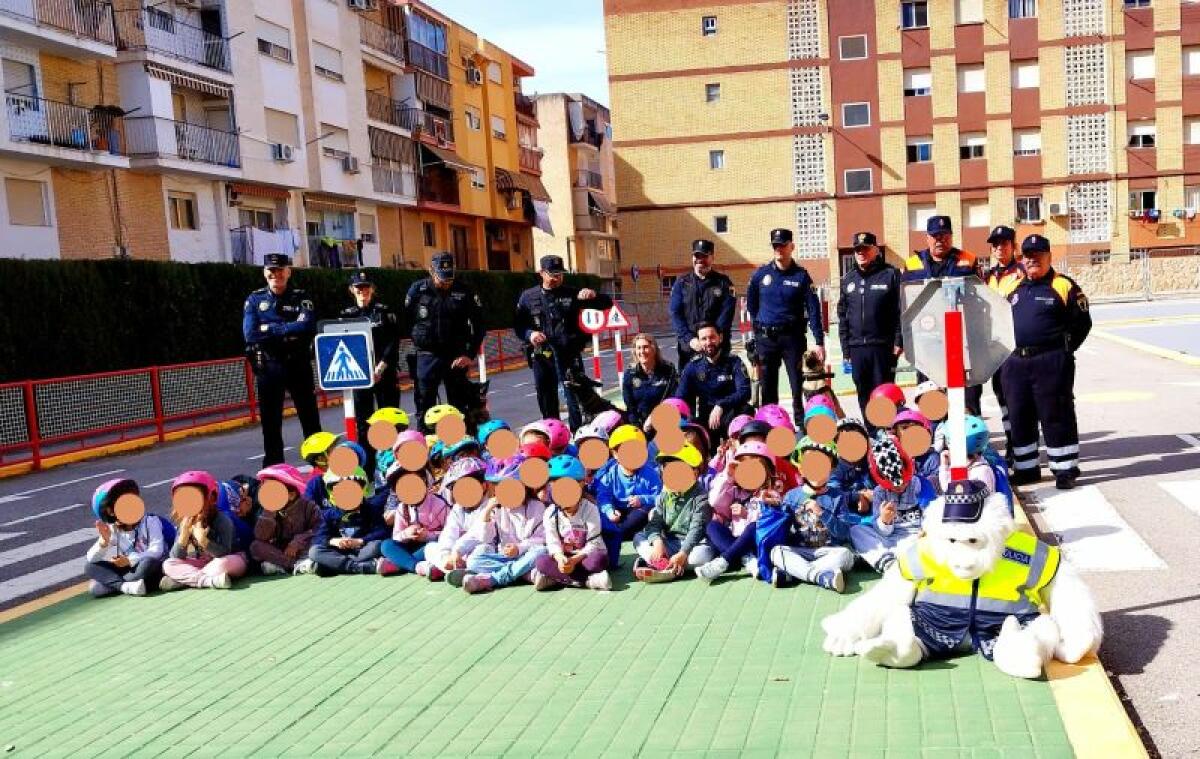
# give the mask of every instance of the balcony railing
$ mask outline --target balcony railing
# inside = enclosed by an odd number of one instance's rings
[[[387,123],[410,131],[416,129],[420,116],[420,110],[405,106],[400,102],[380,93],[372,92],[366,92],[367,111],[369,118]]]
[[[152,8],[116,12],[117,45],[120,50],[147,50],[163,54],[210,68],[227,72],[231,71],[228,41],[222,37],[180,20],[167,12]]]
[[[453,123],[450,119],[439,116],[427,111],[418,111],[415,129],[425,134],[432,136],[439,142],[454,143],[455,139]]]
[[[124,122],[121,116],[114,115],[102,107],[91,109],[69,104],[17,94],[6,94],[5,99],[11,140],[86,151],[95,150],[106,151],[114,155],[124,155]]]
[[[111,4],[100,0],[0,0],[0,14],[18,18],[39,25],[111,45],[114,41]]]
[[[518,91],[515,95],[515,107],[518,114],[522,114],[536,120],[537,116],[536,109],[536,101],[532,98]]]
[[[237,133],[158,117],[134,117],[125,119],[128,155],[132,157],[147,157],[174,158],[234,168],[240,167],[240,153]]]
[[[359,15],[360,33],[360,41],[364,46],[383,53],[402,62],[405,60],[405,47],[403,37],[393,30],[362,15]]]
[[[449,79],[447,56],[423,45],[413,40],[407,40],[407,63],[443,79]]]
[[[603,189],[603,178],[601,174],[594,171],[584,170],[576,171],[575,187],[597,189]]]
[[[573,131],[568,126],[568,131],[569,141],[574,144],[587,144],[597,148],[601,147],[604,139],[604,135],[589,125],[585,130],[581,137],[576,137]]]
[[[413,167],[400,164],[376,158],[372,166],[372,178],[374,192],[409,197],[416,197],[416,173]]]
[[[519,168],[525,171],[537,173],[541,174],[541,169],[542,153],[539,149],[525,146],[519,146]]]

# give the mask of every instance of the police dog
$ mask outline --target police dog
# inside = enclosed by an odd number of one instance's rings
[[[805,404],[812,398],[819,395],[825,395],[830,401],[838,418],[844,417],[845,415],[836,395],[833,391],[831,381],[834,375],[826,371],[823,360],[812,350],[807,350],[804,355],[802,361],[802,393]]]
[[[573,393],[579,405],[584,424],[590,423],[593,418],[607,411],[616,410],[616,406],[605,399],[596,392],[597,382],[586,375],[585,371],[579,366],[573,366],[568,369],[563,383],[569,392]]]

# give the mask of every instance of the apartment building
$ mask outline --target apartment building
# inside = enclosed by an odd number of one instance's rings
[[[606,279],[619,281],[620,250],[617,232],[615,178],[609,109],[586,96],[576,93],[551,93],[537,96],[537,111],[540,124],[537,143],[543,152],[541,159],[542,180],[552,196],[560,199],[550,210],[550,231],[534,230],[534,245],[538,255],[561,254],[571,270],[598,275]]]
[[[325,266],[423,266],[435,250],[453,250],[463,267],[507,269],[531,266],[534,204],[550,200],[535,175],[520,170],[517,125],[521,78],[534,74],[530,67],[419,2],[346,0],[176,0],[143,5],[134,0],[0,0],[0,46],[6,107],[0,115],[1,255],[35,258],[128,256],[163,260],[257,262],[268,252],[288,252],[301,264]]]
[[[661,264],[668,275],[686,266],[686,242],[702,235],[717,240],[718,260],[740,283],[769,256],[766,230],[779,225],[796,230],[798,254],[817,280],[836,280],[854,231],[876,230],[893,260],[924,246],[924,221],[935,212],[953,218],[959,245],[986,257],[986,230],[999,223],[1048,236],[1059,256],[1098,263],[1196,251],[1200,231],[1200,3],[1158,0],[606,0],[605,7],[625,267]]]

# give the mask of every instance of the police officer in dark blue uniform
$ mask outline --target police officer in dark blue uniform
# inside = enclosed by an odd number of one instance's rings
[[[581,354],[589,338],[580,328],[578,322],[580,310],[588,309],[605,310],[612,307],[612,298],[589,289],[582,289],[564,284],[565,268],[563,259],[556,255],[541,256],[539,267],[541,284],[523,291],[518,300],[513,330],[526,347],[526,356],[532,371],[539,408],[543,418],[559,419],[560,410],[558,389],[567,379],[569,373],[581,379],[586,379],[582,364]],[[568,387],[562,386],[568,409],[568,424],[573,431],[582,426],[582,414],[575,395]]]
[[[793,397],[793,413],[796,424],[800,425],[803,419],[802,360],[806,349],[805,322],[811,328],[819,355],[824,360],[824,334],[819,300],[812,280],[806,269],[793,260],[794,245],[792,231],[780,228],[770,231],[770,241],[774,251],[774,260],[755,271],[747,287],[746,302],[753,326],[757,353],[763,371],[761,398],[763,405],[777,403],[780,364],[786,369]]]
[[[978,261],[975,255],[954,246],[952,222],[949,216],[935,214],[927,220],[927,248],[917,252],[906,259],[903,275],[903,283],[920,283],[933,278],[962,277],[980,274]],[[982,384],[965,389],[965,403],[968,413],[979,416],[981,408]],[[929,379],[918,371],[918,382]]]
[[[900,297],[900,272],[884,260],[874,234],[870,232],[858,232],[853,239],[855,265],[842,277],[838,306],[839,336],[843,359],[850,362],[852,375],[861,409],[865,409],[871,392],[881,384],[894,382],[897,358],[903,350]]]
[[[313,304],[304,291],[290,285],[291,261],[286,254],[266,254],[264,275],[268,285],[250,294],[244,305],[242,330],[248,356],[256,376],[256,389],[264,446],[263,467],[284,462],[282,427],[285,389],[291,396],[305,437],[321,431],[321,423],[317,407],[310,356],[317,325]]]
[[[1024,268],[1018,259],[1015,238],[1015,230],[1009,226],[1000,225],[993,228],[986,241],[990,245],[994,264],[985,272],[984,278],[987,286],[1007,298],[1025,276]],[[1011,434],[1011,423],[1002,385],[1002,368],[992,376],[991,386],[1001,411],[1002,424],[1006,439],[1006,459],[1011,467],[1013,460]]]
[[[692,242],[692,271],[678,278],[672,288],[669,304],[671,321],[677,337],[679,362],[682,367],[698,352],[698,340],[695,329],[702,323],[713,323],[722,333],[722,351],[729,352],[731,344],[731,334],[735,308],[735,296],[732,281],[725,275],[713,270],[714,244],[711,240],[699,239]]]
[[[1014,462],[1013,484],[1029,484],[1040,480],[1039,443],[1038,428],[1040,424],[1052,472],[1058,489],[1071,489],[1079,475],[1079,438],[1073,391],[1075,372],[1075,352],[1085,340],[1092,326],[1087,298],[1072,279],[1053,270],[1049,241],[1041,235],[1029,235],[1022,243],[1022,255],[1026,276],[1012,291],[1008,298],[1012,308],[1016,349],[1002,366],[1002,383],[1011,421]]]
[[[367,438],[367,420],[376,408],[399,407],[398,367],[400,323],[397,317],[390,307],[376,300],[375,286],[367,272],[360,270],[350,276],[349,289],[356,305],[342,309],[340,318],[370,321],[374,355],[376,363],[373,369],[374,384],[371,388],[353,392],[360,444],[369,449]],[[373,467],[374,457],[368,455],[368,463]]]
[[[424,428],[424,416],[427,409],[437,403],[439,384],[445,384],[448,403],[462,410],[473,407],[468,371],[478,353],[484,337],[482,306],[478,298],[467,285],[455,279],[454,256],[448,252],[440,252],[432,258],[429,277],[417,281],[410,287],[405,300],[405,323],[411,326],[412,345],[417,352],[415,402],[418,423]]]
[[[693,412],[693,419],[708,428],[711,445],[715,447],[726,437],[729,422],[737,416],[749,410],[751,386],[746,367],[741,358],[722,351],[722,335],[714,324],[701,324],[697,331],[700,351],[683,369],[675,396],[685,401]]]

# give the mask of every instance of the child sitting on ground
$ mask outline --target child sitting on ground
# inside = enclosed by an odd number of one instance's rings
[[[609,562],[602,534],[600,511],[594,503],[583,495],[574,504],[560,495],[544,510],[543,521],[546,551],[537,557],[532,575],[536,590],[543,591],[563,586],[607,590],[611,588],[610,576],[607,570]],[[559,455],[549,462],[550,490],[561,480],[573,480],[581,485],[585,474],[583,464],[574,456]]]
[[[897,548],[902,543],[919,535],[925,507],[937,496],[924,477],[914,474],[914,464],[895,437],[881,430],[873,441],[870,456],[871,471],[877,484],[872,495],[872,523],[855,525],[850,528],[850,539],[854,550],[864,561],[882,575],[894,561]]]
[[[468,594],[485,592],[504,587],[526,578],[534,566],[539,555],[545,551],[544,520],[545,505],[525,488],[525,500],[513,506],[502,505],[496,495],[490,495],[472,529],[479,544],[468,557],[466,570],[453,570],[446,578],[452,584],[460,584]],[[486,480],[494,486],[502,478],[497,475],[488,475]],[[458,573],[461,578],[455,581]]]
[[[425,560],[417,562],[416,573],[434,582],[443,579],[446,573],[456,569],[466,569],[466,558],[479,543],[473,530],[480,513],[479,507],[489,495],[483,483],[487,464],[480,458],[463,458],[451,465],[443,480],[443,491],[453,505],[436,542],[426,544]],[[464,478],[474,478],[480,485],[479,491],[481,495],[474,503],[456,501],[454,495],[455,485]]]
[[[254,525],[254,537],[249,547],[249,555],[260,563],[263,575],[291,574],[299,562],[309,562],[307,557],[315,533],[321,522],[321,513],[315,503],[303,497],[303,477],[294,467],[284,464],[276,464],[263,469],[256,474],[258,482],[277,481],[287,488],[288,500],[282,508],[274,512],[264,509]]]
[[[678,578],[687,570],[699,567],[713,558],[715,552],[704,542],[706,526],[712,517],[707,495],[697,479],[706,463],[696,448],[686,444],[674,453],[659,452],[658,460],[665,467],[674,462],[682,462],[693,470],[695,476],[686,490],[678,490],[667,484],[655,503],[645,529],[634,538],[634,546],[640,558],[635,565],[635,576],[641,580]]]
[[[93,494],[92,507],[98,539],[87,552],[84,573],[90,578],[90,593],[97,598],[120,593],[133,596],[145,596],[149,589],[158,588],[163,561],[170,546],[163,519],[157,515],[144,513],[131,515],[126,518],[139,517],[127,525],[116,516],[114,509],[117,500],[124,495],[139,495],[139,487],[133,479],[120,478],[104,482]]]

